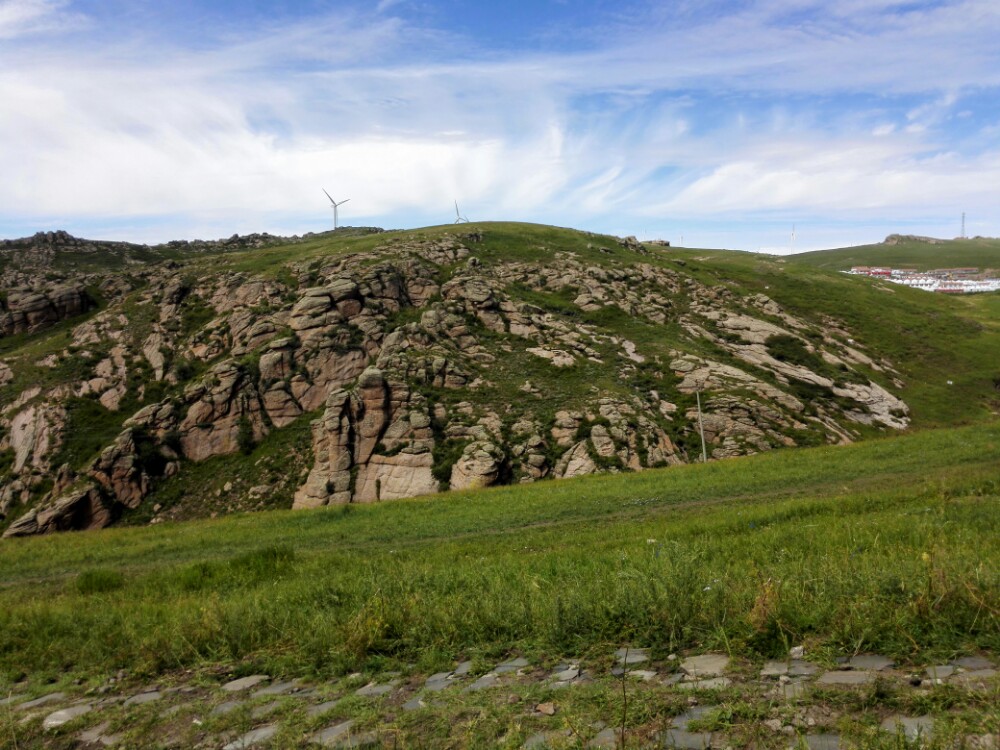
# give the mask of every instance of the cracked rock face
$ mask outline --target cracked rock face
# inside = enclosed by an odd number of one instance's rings
[[[29,270],[4,270],[11,291],[0,305],[0,334],[28,332],[80,315],[69,348],[33,355],[29,363],[7,355],[0,363],[0,386],[10,396],[0,408],[0,451],[9,451],[10,469],[0,483],[0,515],[16,519],[7,533],[23,534],[108,525],[123,509],[140,507],[157,487],[192,463],[252,449],[282,431],[309,423],[310,447],[277,458],[296,465],[286,503],[296,508],[396,499],[449,490],[678,465],[698,457],[696,392],[702,400],[702,420],[710,458],[723,459],[793,445],[804,432],[831,443],[855,439],[854,424],[901,429],[909,425],[908,406],[888,389],[898,379],[890,364],[857,346],[839,321],[801,319],[762,293],[741,297],[727,286],[707,286],[673,263],[656,263],[633,237],[598,249],[609,262],[586,261],[573,251],[554,251],[536,261],[504,259],[479,234],[392,238],[368,253],[316,255],[283,266],[280,274],[258,275],[224,265],[212,272],[168,262],[148,265],[135,260],[150,248],[89,245],[55,232],[13,249],[43,263],[71,247],[82,253],[103,252],[131,270],[130,274],[44,283]],[[87,399],[121,418],[107,443],[62,471],[52,461],[77,435],[68,405]],[[771,346],[776,336],[795,341],[819,368],[776,358]],[[267,246],[273,240],[260,236],[181,248],[193,252]],[[259,498],[272,485],[257,479],[227,493]],[[665,349],[641,333],[658,325],[677,333]],[[100,289],[107,304],[95,313],[86,289]],[[29,366],[48,373],[36,382],[18,375]],[[886,379],[877,384],[853,367]]]
[[[6,336],[24,333],[34,333],[50,327],[59,322],[81,314],[96,306],[95,302],[81,285],[66,285],[40,290],[15,290],[8,295],[6,303],[0,302],[0,335]]]

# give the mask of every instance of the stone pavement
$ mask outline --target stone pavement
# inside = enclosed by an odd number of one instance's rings
[[[133,727],[146,727],[162,746],[241,749],[300,746],[336,748],[396,746],[407,722],[401,716],[432,716],[448,709],[449,703],[490,700],[509,706],[520,718],[518,734],[497,739],[505,747],[542,748],[576,747],[619,748],[621,731],[613,722],[620,717],[580,724],[562,709],[574,691],[602,689],[612,693],[653,691],[670,705],[681,706],[662,727],[626,730],[627,746],[688,749],[735,748],[728,723],[719,719],[719,705],[736,691],[771,707],[770,715],[755,725],[763,747],[827,750],[850,747],[852,737],[839,735],[836,710],[818,711],[832,691],[870,690],[881,684],[929,695],[936,690],[999,691],[995,662],[980,656],[900,670],[891,660],[875,654],[852,655],[831,668],[810,661],[797,649],[796,657],[754,665],[717,653],[659,658],[647,648],[621,648],[605,661],[584,665],[579,661],[537,666],[518,656],[487,666],[466,661],[433,675],[391,673],[349,676],[332,684],[254,674],[212,684],[203,679],[186,683],[146,685],[124,692],[119,681],[81,696],[62,691],[32,696],[24,683],[5,690],[0,707],[21,725],[40,726],[43,737],[72,737],[80,748],[137,746]],[[876,710],[872,720],[878,731],[903,737],[914,746],[933,738],[938,721],[935,717]],[[968,737],[968,746],[1000,750],[1000,741],[987,733]],[[526,694],[543,696],[543,701],[524,700]]]

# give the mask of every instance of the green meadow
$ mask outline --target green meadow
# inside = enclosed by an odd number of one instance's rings
[[[848,446],[805,449],[627,475],[609,475],[370,505],[238,515],[207,521],[12,540],[0,544],[0,683],[18,679],[99,681],[119,669],[149,677],[221,663],[237,671],[331,676],[412,665],[429,672],[458,658],[486,659],[519,652],[545,663],[565,657],[601,659],[623,644],[644,645],[661,654],[682,650],[721,650],[755,659],[784,654],[791,645],[804,644],[817,656],[876,651],[904,663],[1000,649],[1000,425],[993,423],[966,428],[926,431]]]

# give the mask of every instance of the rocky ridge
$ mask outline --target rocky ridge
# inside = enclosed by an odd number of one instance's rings
[[[278,275],[189,261],[148,262],[134,275],[98,274],[87,280],[102,291],[102,308],[89,304],[86,290],[56,277],[47,292],[8,292],[0,328],[20,310],[16,332],[37,333],[56,320],[78,319],[69,340],[43,355],[17,347],[0,361],[0,478],[0,515],[7,517],[6,536],[105,526],[144,504],[151,493],[199,461],[252,451],[273,434],[303,419],[311,420],[312,456],[288,504],[298,508],[393,499],[439,491],[674,465],[700,459],[699,422],[712,460],[807,443],[852,441],[866,428],[905,429],[908,406],[890,391],[902,385],[890,362],[860,350],[837,320],[805,320],[762,294],[744,296],[729,286],[702,282],[661,248],[649,249],[634,240],[579,239],[579,250],[537,248],[539,259],[503,259],[493,247],[490,232],[388,236],[371,252],[323,253],[285,263]],[[117,426],[98,450],[86,455],[76,445],[96,429],[75,416],[84,411]],[[5,278],[39,285],[39,277],[16,263],[5,268]],[[175,509],[164,508],[152,520],[170,519]],[[24,314],[26,297],[33,309],[56,312]]]

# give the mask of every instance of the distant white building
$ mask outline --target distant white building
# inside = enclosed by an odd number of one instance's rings
[[[950,294],[959,294],[993,292],[1000,291],[1000,278],[975,278],[980,269],[969,268],[939,269],[928,272],[917,272],[912,269],[896,269],[881,267],[855,266],[847,273],[881,279],[894,283],[926,291]]]

